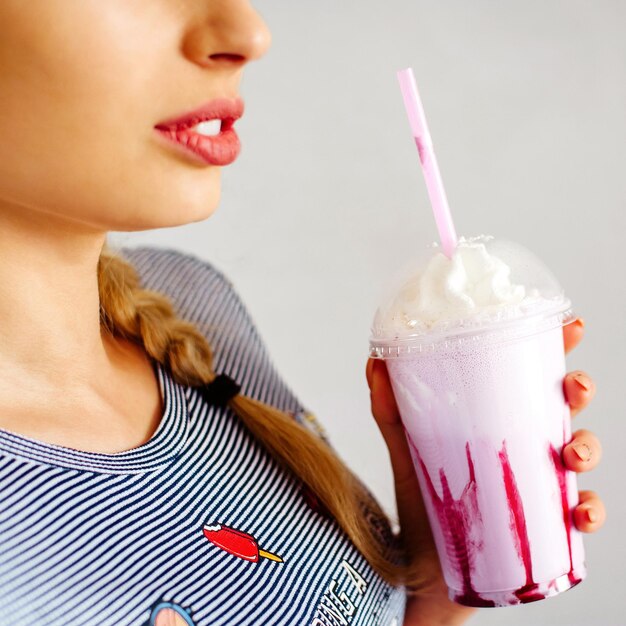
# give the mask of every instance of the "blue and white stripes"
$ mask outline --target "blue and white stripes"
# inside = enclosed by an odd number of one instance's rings
[[[315,508],[299,480],[283,470],[229,409],[216,409],[205,404],[198,390],[176,382],[166,368],[154,362],[165,407],[161,423],[148,443],[117,455],[88,452],[40,442],[0,429],[0,626],[152,626],[161,606],[175,609],[183,623],[195,626],[327,626],[401,626],[404,609],[404,589],[390,587],[376,575],[334,521]],[[278,375],[247,312],[229,281],[209,264],[189,254],[147,246],[119,251],[137,267],[144,287],[168,294],[180,316],[196,324],[212,346],[215,371],[226,373],[242,385],[242,393],[292,413],[305,424],[304,409]],[[250,538],[245,549],[262,550],[281,556],[282,563],[260,556],[257,563],[243,559],[236,544],[220,546],[202,533],[205,524],[218,524]]]

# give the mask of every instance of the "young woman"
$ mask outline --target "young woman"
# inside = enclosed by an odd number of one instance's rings
[[[451,625],[463,623],[473,610],[448,601],[412,464],[383,362],[366,363],[374,416],[388,447],[394,475],[401,534],[395,536],[384,513],[365,486],[344,465],[317,422],[281,380],[231,283],[214,266],[187,253],[150,246],[113,250],[107,244],[107,231],[140,231],[206,220],[219,203],[220,169],[235,160],[239,147],[232,125],[243,109],[237,93],[244,65],[263,56],[271,41],[268,28],[246,0],[123,0],[25,3],[21,0],[1,0],[0,9],[0,250],[0,625],[318,625]],[[601,456],[600,444],[591,432],[578,430],[562,454],[568,468],[578,472],[594,468]],[[581,492],[574,523],[584,532],[596,531],[604,521],[603,501],[590,491]],[[584,372],[568,373],[563,385],[573,414],[587,405],[596,389]],[[563,331],[567,351],[583,337],[582,320]]]

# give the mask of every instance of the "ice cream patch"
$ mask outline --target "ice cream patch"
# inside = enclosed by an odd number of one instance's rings
[[[282,563],[282,558],[275,554],[259,548],[256,539],[251,535],[242,531],[219,524],[209,525],[205,524],[203,528],[204,535],[212,544],[228,553],[241,559],[256,563],[262,558]]]

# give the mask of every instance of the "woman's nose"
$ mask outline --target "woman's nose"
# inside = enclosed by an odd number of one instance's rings
[[[271,34],[267,25],[248,0],[209,0],[207,14],[204,19],[204,24],[201,32],[205,41],[204,46],[196,41],[196,50],[203,50],[204,64],[209,66],[230,65],[241,65],[260,58],[267,52],[271,43]]]

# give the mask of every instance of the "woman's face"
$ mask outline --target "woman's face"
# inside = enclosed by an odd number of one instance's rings
[[[217,207],[220,191],[220,166],[200,163],[163,138],[153,126],[220,97],[237,98],[244,64],[262,56],[270,45],[270,32],[247,0],[50,0],[32,3],[21,0],[0,0],[0,219],[27,221],[42,217],[90,231],[127,231],[176,226],[206,219]]]

